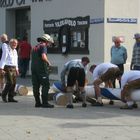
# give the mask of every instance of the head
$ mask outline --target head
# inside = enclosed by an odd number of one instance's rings
[[[135,35],[134,33],[134,39],[137,41],[135,42],[140,42],[140,33],[136,33]]]
[[[119,47],[120,46],[122,42],[120,38],[121,37],[114,37],[113,41],[116,47]]]
[[[8,41],[8,36],[6,34],[2,34],[0,37],[1,42],[3,43]]]
[[[48,46],[50,46],[53,42],[54,44],[54,42],[53,38],[49,35],[48,34],[44,34],[44,35],[38,38],[37,37],[37,41],[41,43],[45,43],[47,47]]]
[[[17,39],[11,39],[9,42],[9,44],[12,49],[16,49],[18,44],[18,43]]]
[[[91,65],[89,70],[92,74],[93,72],[96,67],[96,65],[94,64],[92,65]]]
[[[83,57],[81,58],[83,66],[85,67],[90,61],[88,57]]]

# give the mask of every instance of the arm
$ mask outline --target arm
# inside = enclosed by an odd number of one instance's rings
[[[16,58],[15,56],[16,60],[15,59],[16,66],[16,74],[19,75],[18,62],[18,55],[16,50],[15,49],[15,54]]]
[[[130,66],[130,70],[133,70],[133,67],[135,59],[135,47],[134,45],[133,49],[131,62]]]
[[[42,56],[42,60],[46,62],[50,67],[51,65],[50,61],[49,61],[47,56],[46,53],[42,53],[41,58]]]
[[[67,70],[67,66],[64,65],[63,71],[62,69],[60,76],[62,85],[63,87],[67,86],[65,84],[65,77]]]
[[[127,51],[125,47],[124,49],[124,61],[126,64],[127,56]]]

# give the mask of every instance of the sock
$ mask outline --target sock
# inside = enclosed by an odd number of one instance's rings
[[[133,104],[133,101],[127,101],[127,105],[130,106],[134,105]]]
[[[102,103],[102,97],[98,97],[97,100],[97,102]]]
[[[72,105],[73,101],[72,96],[74,95],[70,92],[66,93],[68,104]]]
[[[83,103],[86,103],[86,95],[85,91],[82,91],[81,94],[81,98],[82,96]]]

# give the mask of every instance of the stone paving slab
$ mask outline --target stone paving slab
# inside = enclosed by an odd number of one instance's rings
[[[104,100],[105,105],[102,107],[94,107],[88,104],[87,108],[82,108],[80,103],[74,104],[74,109],[68,109],[63,106],[59,106],[55,105],[55,108],[51,109],[43,108],[34,108],[34,99],[32,95],[27,96],[18,96],[14,97],[20,102],[16,103],[3,103],[0,97],[0,140],[140,140],[140,102],[138,109],[128,110],[120,110],[119,107],[123,104],[119,101],[115,101],[115,106],[108,105],[108,100]],[[18,83],[23,84],[31,88],[31,83],[29,78],[25,79],[18,79]]]
[[[40,108],[34,108],[34,100],[32,94],[27,96],[18,96],[14,97],[20,102],[16,103],[3,103],[0,99],[0,140],[95,140],[93,139],[100,140],[140,140],[140,108],[132,110],[120,110],[119,108],[122,103],[118,101],[115,102],[115,105],[112,106],[107,104],[108,100],[104,100],[106,105],[102,107],[94,107],[89,104],[87,108],[82,108],[80,103],[74,104],[75,108],[73,109],[68,109],[63,106],[56,106],[52,109]]]

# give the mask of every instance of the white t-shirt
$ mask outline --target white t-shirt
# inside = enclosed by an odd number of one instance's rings
[[[129,82],[140,78],[140,71],[136,70],[132,70],[127,72],[126,72],[122,75],[121,80],[121,88],[122,90],[124,86]]]
[[[94,70],[93,73],[93,81],[94,81],[100,77],[102,75],[110,68],[115,67],[119,67],[117,65],[110,63],[102,63],[98,65],[97,65]]]

